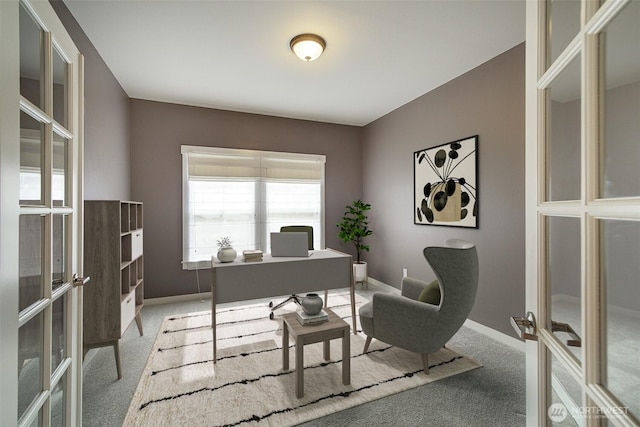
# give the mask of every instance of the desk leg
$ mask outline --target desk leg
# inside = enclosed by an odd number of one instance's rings
[[[323,356],[325,361],[331,360],[330,359],[330,340],[325,340],[323,343]]]
[[[212,321],[213,343],[213,360],[214,364],[217,363],[217,336],[216,331],[217,327],[216,320],[216,304],[214,301],[212,304]]]
[[[355,283],[352,276],[350,291],[351,302],[352,318],[352,323],[353,331],[354,335],[357,335],[356,317],[355,304]]]
[[[350,335],[349,330],[347,327],[344,331],[344,334],[342,338],[342,377],[344,386],[350,384]]]
[[[304,365],[303,361],[304,347],[304,342],[300,337],[296,337],[296,354],[295,359],[296,369],[296,398],[302,398],[304,394]]]
[[[289,335],[287,322],[283,320],[283,333],[282,337],[283,365],[283,371],[287,371],[289,368]]]
[[[213,341],[212,339],[213,345],[213,363],[216,364],[217,360],[217,342],[216,331],[217,327],[216,320],[216,285],[217,279],[215,266],[212,266],[212,284],[211,288],[212,298],[212,305],[211,309],[212,315],[211,314],[212,320],[212,329]]]

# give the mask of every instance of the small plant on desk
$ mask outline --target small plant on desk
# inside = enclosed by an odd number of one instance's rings
[[[217,245],[218,245],[220,249],[228,248],[232,247],[232,243],[233,243],[230,237],[223,237],[218,240],[217,241]]]
[[[216,242],[220,248],[217,253],[217,258],[218,256],[219,261],[225,263],[234,261],[237,255],[236,250],[232,246],[232,242],[230,237],[223,237]]]

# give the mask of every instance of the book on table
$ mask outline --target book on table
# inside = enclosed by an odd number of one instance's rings
[[[243,260],[246,262],[258,261],[262,261],[263,257],[263,252],[260,250],[244,250],[243,253]]]
[[[318,314],[312,315],[306,313],[302,310],[296,311],[298,321],[303,325],[312,325],[328,321],[328,314],[325,310],[321,310]]]

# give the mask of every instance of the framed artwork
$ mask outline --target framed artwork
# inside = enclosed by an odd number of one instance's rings
[[[433,225],[478,228],[478,192],[477,163],[478,135],[414,152],[414,223],[421,225]]]

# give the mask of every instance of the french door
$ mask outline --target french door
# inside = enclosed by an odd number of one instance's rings
[[[529,314],[524,323],[533,340],[527,341],[527,425],[638,426],[640,417],[640,0],[547,0],[527,2],[526,130],[527,276],[526,304]]]
[[[82,58],[48,1],[0,1],[0,116],[1,168],[0,193],[2,198],[0,245],[2,270],[0,288],[0,341],[0,382],[2,386],[0,404],[0,426],[73,426],[81,424],[82,324],[82,243]]]

